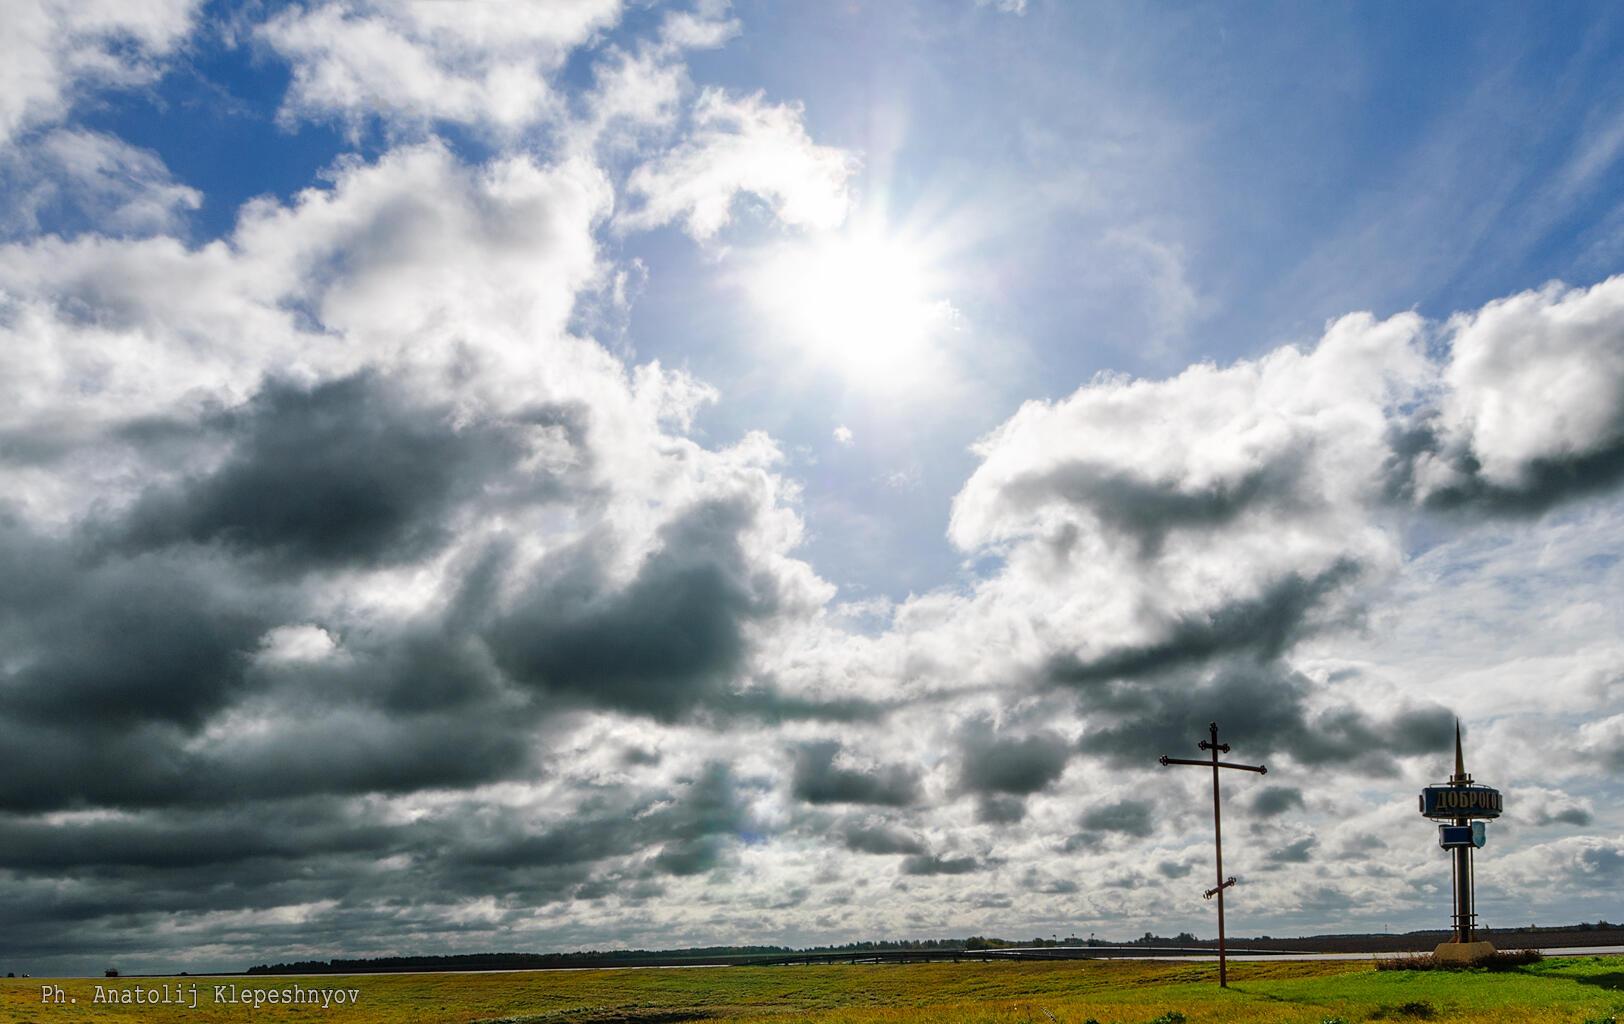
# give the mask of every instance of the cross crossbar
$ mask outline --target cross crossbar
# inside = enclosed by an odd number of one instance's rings
[[[1265,775],[1267,771],[1266,765],[1249,765],[1220,761],[1174,758],[1164,755],[1158,759],[1162,765],[1190,765],[1202,767],[1212,767],[1215,763],[1217,767],[1249,771]]]
[[[1234,886],[1237,880],[1232,875],[1219,886],[1204,892],[1203,898],[1209,900],[1219,893],[1224,889]]]

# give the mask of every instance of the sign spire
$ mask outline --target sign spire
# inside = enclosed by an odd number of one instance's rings
[[[1458,717],[1455,732],[1455,769],[1454,778],[1450,781],[1459,782],[1470,781],[1465,771],[1464,766],[1460,724]]]

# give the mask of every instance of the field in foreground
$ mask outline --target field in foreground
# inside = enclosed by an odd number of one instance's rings
[[[1425,1020],[1573,1024],[1624,1015],[1624,957],[1557,958],[1516,972],[1378,972],[1365,962],[1240,963],[1231,965],[1229,992],[1217,990],[1213,964],[1105,961],[561,971],[476,974],[72,980],[0,980],[0,1019],[9,1022],[123,1022],[330,1021],[336,1024],[396,1024],[400,1022],[485,1022],[509,1024],[663,1024],[702,1021],[844,1024],[1025,1024],[1149,1024],[1256,1022],[1264,1024]],[[239,992],[327,989],[356,990],[355,1005],[217,1004],[214,987],[223,983]],[[158,990],[167,980],[171,996],[190,1002],[190,985],[198,986],[198,1007],[95,1003],[98,985],[104,994]],[[72,1002],[41,1004],[42,985],[59,984]]]

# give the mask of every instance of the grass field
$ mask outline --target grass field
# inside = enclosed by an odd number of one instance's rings
[[[1218,991],[1212,964],[1110,961],[612,970],[224,979],[239,990],[344,989],[359,993],[354,1005],[219,1004],[212,989],[223,979],[74,979],[57,982],[73,1002],[41,1004],[42,979],[0,981],[0,1018],[8,1022],[67,1024],[78,1021],[200,1024],[323,1020],[343,1024],[500,1021],[509,1024],[669,1024],[684,1021],[775,1022],[807,1021],[819,1024],[975,1024],[1082,1024],[1091,1019],[1107,1024],[1254,1022],[1278,1024],[1415,1020],[1571,1024],[1624,1016],[1624,957],[1559,958],[1513,972],[1376,972],[1368,962],[1237,963],[1230,966],[1231,989]],[[95,992],[150,991],[166,982],[189,1004],[191,984],[198,985],[198,1006],[97,1004]]]

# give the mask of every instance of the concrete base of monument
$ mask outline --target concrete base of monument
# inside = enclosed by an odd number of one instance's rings
[[[1443,963],[1469,965],[1481,962],[1495,956],[1496,950],[1492,943],[1485,941],[1478,941],[1466,943],[1452,941],[1439,944],[1434,951],[1434,956]]]

